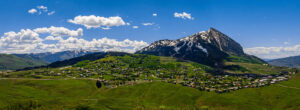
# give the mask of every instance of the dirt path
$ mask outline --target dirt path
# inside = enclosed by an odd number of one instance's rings
[[[287,86],[280,84],[278,84],[278,86],[287,88],[296,89],[300,90],[300,88]]]

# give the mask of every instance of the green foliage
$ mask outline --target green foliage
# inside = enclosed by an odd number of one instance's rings
[[[30,100],[28,101],[24,101],[20,102],[20,101],[12,103],[13,104],[7,104],[9,105],[5,107],[5,109],[10,110],[31,110],[39,108],[41,106],[38,102],[37,100]]]
[[[88,60],[83,60],[85,61],[81,61],[74,65],[72,66],[77,67],[82,67],[87,65],[90,61]]]

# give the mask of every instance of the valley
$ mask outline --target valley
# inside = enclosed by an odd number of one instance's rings
[[[216,29],[211,28],[207,31],[198,33],[176,40],[163,40],[157,41],[140,50],[135,53],[115,52],[102,52],[74,51],[69,54],[73,55],[77,55],[64,60],[58,60],[47,65],[35,66],[13,70],[5,70],[0,72],[0,84],[5,85],[0,87],[1,94],[0,99],[9,99],[7,100],[0,100],[0,109],[85,109],[181,109],[250,109],[298,109],[300,103],[294,100],[299,100],[299,86],[300,80],[298,69],[287,67],[279,67],[271,65],[257,57],[244,53],[242,47],[236,42]],[[61,52],[46,56],[50,58],[62,57],[60,53],[68,54],[68,52]],[[25,58],[32,58],[34,54],[27,54]]]
[[[300,110],[300,13],[300,0],[0,0],[0,110]]]
[[[249,88],[222,94],[213,92],[201,91],[197,89],[183,86],[179,84],[173,84],[161,82],[152,82],[133,85],[129,85],[116,88],[97,88],[95,84],[95,80],[79,80],[74,79],[64,80],[55,79],[51,80],[40,80],[20,79],[0,80],[0,91],[4,91],[0,94],[0,98],[5,100],[0,100],[0,108],[5,109],[30,109],[91,109],[188,109],[221,109],[225,110],[240,109],[250,110],[257,109],[299,109],[300,92],[297,88],[300,88],[299,83],[300,85],[299,73],[288,81],[284,81],[270,86],[259,88]]]
[[[260,64],[243,63],[231,62],[227,62],[227,66],[225,66],[225,72],[219,71],[215,68],[189,61],[184,60],[178,61],[178,59],[170,57],[162,57],[150,55],[135,54],[123,56],[107,56],[104,58],[97,60],[91,62],[87,60],[81,61],[74,65],[56,68],[44,68],[6,73],[2,73],[2,78],[24,78],[47,79],[75,79],[79,78],[83,79],[85,78],[89,79],[100,80],[104,86],[116,88],[116,87],[124,85],[133,85],[142,82],[166,82],[190,87],[205,91],[211,91],[221,93],[228,92],[244,88],[250,88],[261,87],[273,84],[277,82],[287,80],[298,71],[296,69],[286,68],[282,68]],[[263,74],[268,73],[270,74]]]

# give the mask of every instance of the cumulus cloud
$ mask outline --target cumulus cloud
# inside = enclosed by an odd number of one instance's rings
[[[153,16],[157,16],[157,13],[153,13]]]
[[[110,17],[104,17],[92,15],[88,16],[84,16],[78,15],[80,16],[77,16],[73,19],[69,19],[68,22],[81,25],[85,26],[87,29],[94,28],[99,28],[99,27],[103,29],[111,29],[109,28],[115,26],[130,25],[129,23],[125,23],[122,18],[118,16]]]
[[[39,36],[39,34],[29,29],[23,29],[19,32],[12,32],[14,31],[4,33],[0,40],[0,51],[3,53],[20,52],[20,53],[33,50],[34,49],[38,47],[38,45],[42,44],[42,40],[43,41]]]
[[[56,27],[52,26],[48,28],[47,27],[39,28],[34,29],[35,32],[44,34],[45,33],[50,33],[50,35],[55,36],[61,37],[70,36],[79,37],[83,35],[83,29],[81,28],[76,29],[78,30],[70,30],[64,27]]]
[[[33,14],[37,12],[37,10],[35,9],[31,9],[27,11],[29,12],[27,13]]]
[[[153,25],[155,23],[142,23],[142,25],[147,26]]]
[[[136,29],[140,27],[137,26],[132,26],[132,28]]]
[[[32,30],[30,29],[21,29],[20,32],[12,32],[14,31],[4,33],[4,34],[0,39],[0,53],[31,53],[52,52],[56,52],[70,50],[84,49],[86,50],[109,51],[117,51],[128,52],[132,53],[148,45],[148,43],[143,41],[139,41],[126,39],[122,41],[119,41],[115,39],[110,39],[105,37],[100,39],[86,40],[75,36],[82,36],[82,29],[72,30],[62,27],[51,27],[49,28],[37,28]],[[40,37],[40,34],[48,34],[50,35],[44,38]],[[49,43],[49,41],[57,41],[54,43]],[[62,37],[66,35],[68,37]]]
[[[193,20],[194,19],[191,15],[191,14],[185,12],[179,13],[175,12],[174,15],[175,19],[176,18],[188,19]]]
[[[292,56],[300,55],[300,45],[293,45],[295,46],[278,47],[258,47],[248,48],[244,49],[246,53],[257,56],[261,58],[270,59],[280,58]]]

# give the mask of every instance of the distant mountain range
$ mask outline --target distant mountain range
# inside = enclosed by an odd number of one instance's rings
[[[94,51],[88,51],[80,49],[80,50],[65,51],[52,53],[50,52],[42,53],[38,53],[22,54],[13,54],[19,57],[27,59],[29,58],[43,61],[48,63],[52,63],[58,61],[62,61],[68,59],[70,59],[76,57],[82,56],[87,54],[94,53]]]
[[[244,59],[259,63],[265,63],[264,61],[256,57],[245,54],[241,45],[226,35],[219,31],[213,28],[211,28],[207,31],[203,31],[180,39],[174,40],[161,40],[154,42],[150,45],[136,52],[137,53],[144,54],[148,54],[162,56],[170,56],[187,60],[195,61],[196,62],[213,66],[217,66],[222,65],[223,60],[233,60],[232,58]],[[234,56],[236,57],[231,57]]]
[[[276,59],[268,61],[269,64],[277,66],[283,66],[296,68],[300,68],[300,56],[291,56],[293,57],[288,57],[284,58]]]
[[[4,54],[0,54],[0,71],[3,70],[12,70],[21,69],[27,67],[32,67],[44,65],[45,65],[49,64],[43,61],[38,60],[30,58],[22,58],[14,55]]]
[[[53,53],[49,52],[43,53],[39,53],[21,54],[0,54],[0,70],[15,70],[19,69],[28,68],[39,66],[44,66],[52,63],[57,61],[61,61],[74,58],[77,57],[93,53],[95,53],[95,51],[88,51],[84,50],[80,49],[82,50],[65,51]]]
[[[207,31],[200,32],[180,39],[174,40],[161,40],[153,42],[152,44],[136,52],[138,54],[147,54],[161,56],[169,56],[174,57],[179,59],[188,60],[211,66],[222,67],[224,61],[246,62],[255,63],[267,63],[262,60],[254,56],[249,55],[245,54],[241,45],[226,35],[219,31],[213,28],[211,28]],[[13,69],[21,69],[25,67],[30,67],[26,69],[30,69],[34,66],[44,66],[45,64],[49,64],[48,67],[58,67],[76,64],[76,63],[80,61],[87,60],[93,61],[106,56],[107,55],[124,55],[128,53],[116,52],[100,52],[80,50],[76,50],[74,51],[66,51],[53,53],[49,52],[45,53],[23,54],[14,54],[13,56],[17,57],[20,59],[27,59],[31,61],[36,61],[41,63],[31,63],[34,64],[29,66],[24,66],[17,68],[10,68]],[[19,65],[19,63],[14,63],[15,65]],[[0,57],[0,64],[2,63]]]

